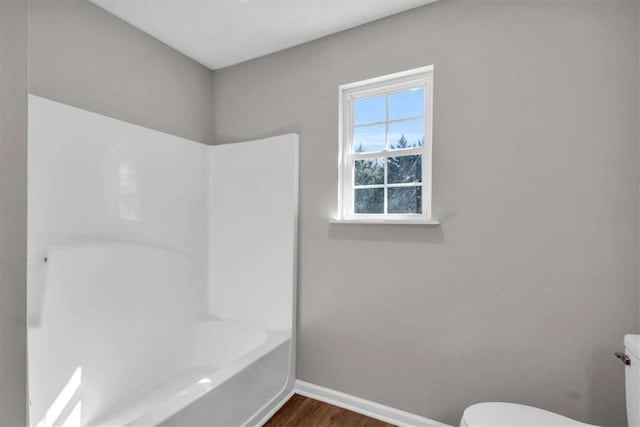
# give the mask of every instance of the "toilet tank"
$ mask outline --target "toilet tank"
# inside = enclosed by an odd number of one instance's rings
[[[627,335],[624,337],[625,353],[628,357],[627,362],[629,363],[625,367],[626,401],[627,417],[629,426],[640,427],[640,335]]]

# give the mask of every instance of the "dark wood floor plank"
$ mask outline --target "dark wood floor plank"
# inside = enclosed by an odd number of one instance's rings
[[[295,394],[265,425],[265,427],[394,427],[393,425],[341,408],[312,399]]]
[[[269,420],[265,426],[271,426],[288,427],[292,425],[287,421],[297,419],[298,415],[297,416],[298,411],[301,411],[301,407],[305,400],[305,398],[299,395],[295,394],[287,401],[273,417]]]

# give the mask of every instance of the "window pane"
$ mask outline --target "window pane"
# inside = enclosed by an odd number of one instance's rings
[[[389,149],[397,149],[417,147],[424,145],[424,136],[425,132],[424,119],[417,119],[404,122],[390,123],[389,126]]]
[[[387,166],[388,170],[387,182],[390,184],[418,182],[422,182],[422,155],[410,155],[408,156],[401,156],[388,158],[388,162]]]
[[[389,96],[389,119],[394,120],[413,117],[424,116],[425,110],[424,89],[416,89],[397,93]]]
[[[388,214],[407,213],[413,213],[418,214],[422,213],[422,187],[393,187],[388,189]]]
[[[376,158],[372,159],[356,160],[354,163],[354,173],[355,179],[354,181],[355,185],[371,185],[384,184],[384,158]]]
[[[355,189],[355,198],[354,212],[357,214],[373,214],[384,213],[384,188],[375,188],[371,189]]]
[[[386,121],[386,95],[360,99],[359,99],[354,102],[354,125],[360,125],[369,123],[382,122]]]
[[[384,149],[386,141],[386,125],[376,125],[372,126],[354,127],[354,135],[353,148],[354,152],[365,152],[380,151]]]

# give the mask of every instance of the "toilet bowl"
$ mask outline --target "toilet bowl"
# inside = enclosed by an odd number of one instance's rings
[[[499,427],[517,427],[521,426],[536,427],[549,427],[588,426],[595,427],[546,410],[524,405],[499,402],[488,402],[472,405],[465,410],[460,423],[460,427],[482,427],[486,426]],[[622,360],[625,366],[625,377],[628,426],[633,427],[640,427],[640,335],[626,335],[624,339],[625,353],[615,354],[618,358]]]
[[[592,425],[583,423],[552,412],[529,406],[517,404],[500,402],[487,402],[473,405],[467,408],[464,412],[460,425],[462,427],[517,427],[521,426],[534,427],[596,427]]]

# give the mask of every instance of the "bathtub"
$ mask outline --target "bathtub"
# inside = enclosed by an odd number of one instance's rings
[[[180,370],[144,387],[110,409],[108,414],[91,424],[103,426],[207,425],[218,426],[237,426],[249,424],[276,397],[286,391],[290,368],[290,331],[270,331],[253,326],[249,323],[236,320],[214,320],[197,324],[186,333],[190,342],[190,349]],[[242,393],[242,398],[238,400],[238,393]]]
[[[239,426],[259,422],[260,415],[292,389],[292,329],[273,330],[246,319],[214,318],[202,321],[207,316],[198,310],[199,289],[195,265],[192,259],[161,248],[130,244],[78,245],[52,248],[46,253],[47,263],[40,263],[41,274],[32,275],[31,289],[37,289],[35,278],[40,278],[44,304],[31,306],[33,324],[29,330],[30,410],[33,426],[149,426],[153,425],[198,426]]]

